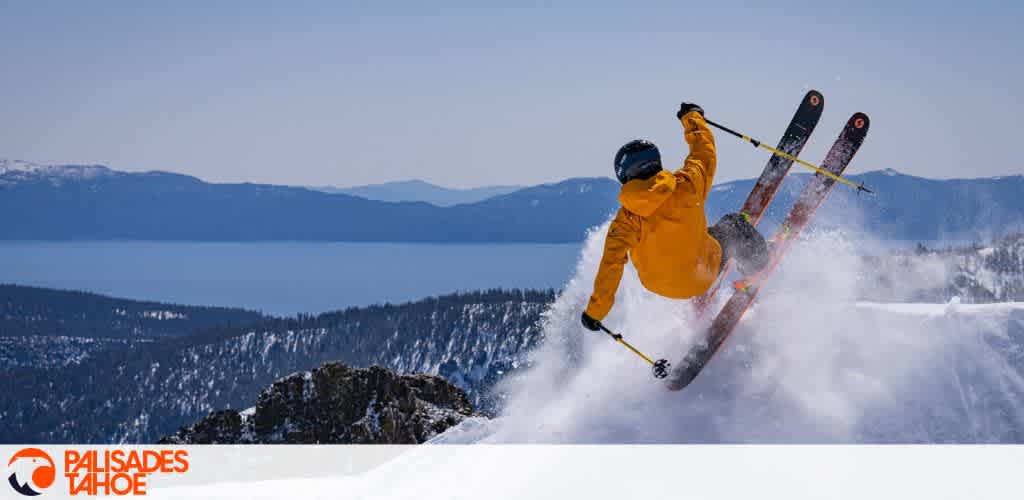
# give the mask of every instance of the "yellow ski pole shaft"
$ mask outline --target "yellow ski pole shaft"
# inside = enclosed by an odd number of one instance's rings
[[[653,367],[654,375],[657,378],[665,378],[668,374],[668,369],[671,365],[664,359],[654,360],[637,349],[624,339],[622,335],[613,332],[607,328],[602,323],[597,322],[598,327],[616,341],[644,360]]]
[[[767,145],[760,141],[709,120],[705,119],[706,123],[749,143],[756,147],[759,147],[769,151],[776,155],[792,161],[810,169],[818,173],[855,189],[860,192],[874,193],[862,183],[856,183],[848,179],[829,172],[821,167]]]
[[[654,365],[655,361],[643,353],[638,350],[628,342],[623,339],[620,335],[611,335],[615,340],[640,357],[644,360],[649,364]]]

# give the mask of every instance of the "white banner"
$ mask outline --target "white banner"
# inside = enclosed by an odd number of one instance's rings
[[[197,498],[282,499],[286,498],[405,499],[621,499],[634,498],[711,499],[935,499],[984,498],[988,500],[1021,498],[1020,472],[1024,462],[1023,446],[831,446],[591,445],[259,446],[114,447],[112,446],[0,446],[7,473],[0,498],[24,498],[38,492],[40,498],[88,498],[92,496],[141,496],[159,499]]]

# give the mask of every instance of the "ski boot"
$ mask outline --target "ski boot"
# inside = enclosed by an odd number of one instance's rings
[[[770,255],[768,244],[765,239],[749,221],[740,213],[725,214],[717,223],[708,228],[708,233],[719,242],[723,252],[722,260],[723,266],[727,260],[732,259],[736,264],[738,270],[743,277],[753,276],[765,268],[769,261]]]

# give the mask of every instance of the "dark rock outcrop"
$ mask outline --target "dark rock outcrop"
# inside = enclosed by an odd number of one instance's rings
[[[422,443],[473,414],[473,409],[465,393],[441,377],[430,375],[400,375],[378,366],[362,369],[351,368],[341,363],[327,363],[312,371],[299,373],[280,379],[261,393],[254,407],[244,411],[226,410],[214,412],[198,422],[160,440],[160,444],[276,444],[348,443],[359,444],[415,444]]]

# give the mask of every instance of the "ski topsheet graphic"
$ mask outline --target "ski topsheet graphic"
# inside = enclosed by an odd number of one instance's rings
[[[752,225],[756,226],[781,185],[794,161],[778,155],[772,155],[757,182],[749,194],[742,208],[741,212]],[[777,149],[793,156],[798,156],[809,139],[821,117],[824,106],[824,96],[816,90],[810,90],[805,95],[779,143]],[[704,294],[694,299],[695,316],[698,320],[702,318],[711,304],[722,282],[729,273],[730,262],[726,262],[718,278]]]
[[[744,313],[757,297],[761,285],[776,267],[792,243],[797,238],[836,183],[835,178],[818,173],[813,176],[790,211],[782,225],[772,239],[773,243],[769,263],[762,271],[737,283],[735,292],[698,340],[672,369],[668,381],[668,388],[679,391],[693,381],[732,332]],[[855,113],[849,120],[827,155],[821,168],[836,176],[841,175],[856,153],[866,136],[869,126],[868,116],[862,113]]]

